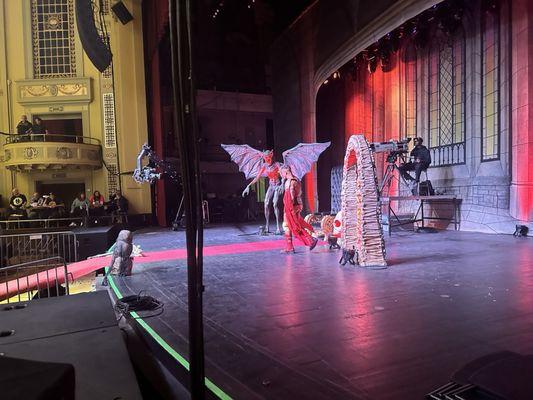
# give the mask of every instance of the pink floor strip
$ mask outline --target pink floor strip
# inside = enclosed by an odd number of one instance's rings
[[[285,246],[285,240],[266,241],[208,246],[204,248],[204,256],[211,256],[248,253],[281,249]],[[16,294],[17,290],[21,292],[31,289],[37,288],[38,284],[43,288],[46,287],[47,283],[55,280],[56,275],[49,270],[48,273],[44,272],[32,275],[27,278],[19,279],[18,286],[16,280],[0,284],[0,299],[4,299],[9,295]],[[73,263],[68,266],[69,279],[75,280],[110,264],[111,256],[106,256]],[[171,250],[144,252],[142,257],[136,257],[133,264],[141,264],[158,262],[172,260],[186,259],[186,249],[173,249]],[[60,267],[57,272],[58,280],[62,284],[64,280],[62,270]]]

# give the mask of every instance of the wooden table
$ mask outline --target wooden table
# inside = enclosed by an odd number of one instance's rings
[[[460,204],[462,199],[454,195],[435,195],[433,196],[394,196],[384,197],[380,199],[382,205],[387,203],[387,212],[389,227],[389,237],[392,233],[392,227],[421,222],[422,229],[424,226],[425,220],[443,220],[453,222],[455,230],[458,230],[460,222]],[[417,210],[412,219],[402,222],[391,207],[391,201],[419,201],[420,203]],[[424,215],[424,203],[429,203],[452,204],[454,208],[452,217],[448,218],[439,217],[435,217]],[[392,224],[391,215],[395,218],[397,222],[396,224]]]

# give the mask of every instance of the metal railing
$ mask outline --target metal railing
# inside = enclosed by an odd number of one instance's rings
[[[33,233],[6,235],[0,235],[0,268],[55,257],[60,257],[67,262],[73,262],[77,261],[77,249],[78,245],[75,233],[71,232],[64,231],[60,232]]]
[[[5,144],[8,144],[24,142],[52,142],[69,143],[84,144],[99,145],[101,144],[100,140],[93,138],[85,136],[71,135],[47,134],[31,134],[17,135],[13,134],[6,138]]]
[[[465,163],[466,155],[465,148],[466,150],[465,142],[460,142],[462,143],[458,143],[430,148],[432,162],[431,166],[436,167],[454,165],[463,164]]]
[[[19,264],[7,267],[0,268],[0,301],[11,302],[29,301],[36,298],[54,297],[69,294],[69,275],[66,262],[62,257],[52,257],[43,259]]]
[[[28,219],[0,220],[0,228],[7,230],[11,230],[29,228],[44,228],[46,229],[56,227],[56,228],[69,226],[68,225],[73,222],[77,224],[81,224],[85,219],[82,217],[71,217],[67,218]]]
[[[39,218],[33,219],[25,218],[21,218],[6,220],[0,220],[0,228],[7,230],[27,229],[36,228],[42,228],[46,229],[53,228],[70,227],[69,224],[74,223],[78,226],[86,226],[121,223],[128,223],[128,214],[122,213],[116,213],[111,215],[97,216],[69,217],[63,218]]]

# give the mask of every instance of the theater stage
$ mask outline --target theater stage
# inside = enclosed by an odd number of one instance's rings
[[[319,245],[312,253],[300,246],[294,256],[278,253],[284,242],[278,236],[260,237],[252,234],[257,226],[213,226],[205,231],[206,254],[204,271],[205,291],[204,299],[206,370],[210,388],[222,398],[226,395],[237,398],[315,399],[319,398],[416,399],[448,381],[452,372],[476,357],[504,349],[533,354],[533,242],[530,238],[449,231],[434,233],[399,232],[386,239],[389,269],[373,270],[337,264],[340,253]],[[159,261],[136,263],[133,276],[113,279],[115,294],[128,295],[143,291],[166,303],[161,315],[137,321],[139,331],[154,338],[154,348],[169,365],[184,363],[183,357],[187,358],[187,292],[184,253],[185,242],[184,233],[165,230],[136,231],[134,243],[139,244],[145,252],[158,255]]]

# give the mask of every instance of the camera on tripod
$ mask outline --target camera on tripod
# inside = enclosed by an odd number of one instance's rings
[[[390,153],[387,156],[387,163],[395,163],[398,157],[399,156],[408,153],[408,144],[411,140],[411,138],[406,138],[401,140],[391,140],[388,142],[375,142],[370,144],[371,150],[376,153],[386,152]]]
[[[382,196],[385,188],[389,188],[396,168],[399,172],[399,168],[396,164],[399,157],[403,163],[406,160],[404,155],[408,153],[408,145],[412,138],[406,138],[401,140],[391,140],[388,142],[374,142],[369,145],[371,150],[376,153],[388,152],[386,159],[388,164],[382,181],[379,187],[379,192]]]

